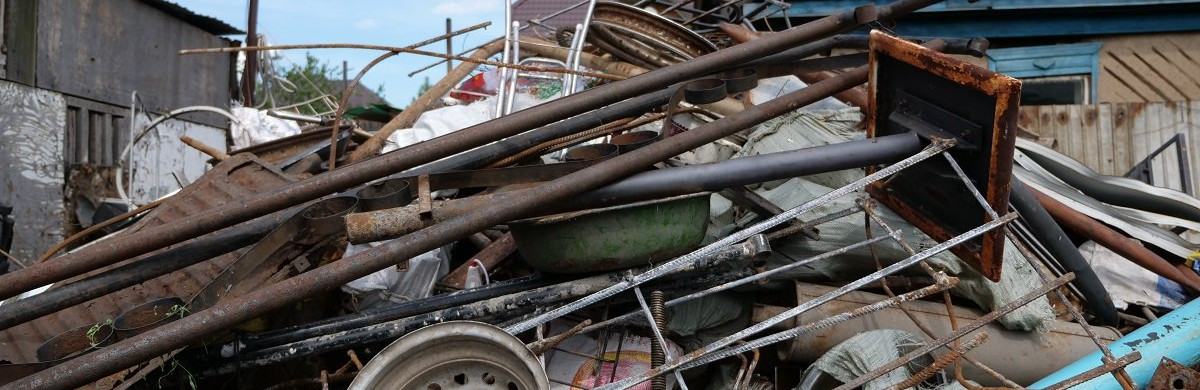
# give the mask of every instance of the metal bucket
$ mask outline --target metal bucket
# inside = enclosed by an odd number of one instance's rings
[[[612,270],[646,265],[675,257],[696,248],[703,238],[709,214],[709,193],[701,193],[613,207],[566,213],[540,218],[516,221],[509,224],[521,255],[534,268],[547,273],[576,273]]]

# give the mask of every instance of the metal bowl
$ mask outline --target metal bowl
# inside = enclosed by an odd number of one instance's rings
[[[709,214],[709,193],[702,193],[605,208],[566,213],[540,218],[511,222],[509,226],[522,256],[530,266],[547,273],[576,273],[602,271],[641,266],[669,259],[695,249],[703,238]]]

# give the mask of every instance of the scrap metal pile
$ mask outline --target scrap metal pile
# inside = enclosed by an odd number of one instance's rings
[[[725,5],[702,11],[689,2],[633,5],[587,1],[541,19],[510,21],[504,38],[482,46],[459,65],[374,135],[337,120],[302,133],[215,157],[206,176],[159,202],[118,233],[0,278],[0,381],[5,389],[133,388],[574,389],[757,389],[1144,388],[1197,388],[1198,306],[1187,299],[1200,289],[1200,279],[1188,257],[1198,246],[1136,215],[1169,216],[1182,231],[1200,222],[1200,200],[1099,175],[1045,147],[1016,138],[1020,82],[961,60],[987,51],[980,37],[898,37],[887,27],[935,0],[902,0],[878,7],[868,5],[770,34],[750,30],[763,11]],[[1179,295],[1156,291],[1139,302],[1110,276],[1147,273],[1172,284]],[[574,9],[585,10],[578,22],[549,21]],[[838,35],[870,27],[870,35]]]

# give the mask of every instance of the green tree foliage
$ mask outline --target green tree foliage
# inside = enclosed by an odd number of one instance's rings
[[[304,64],[279,65],[283,61],[275,61],[275,74],[288,82],[272,80],[257,85],[256,97],[264,103],[264,108],[284,107],[305,102],[310,102],[296,107],[298,112],[308,115],[326,114],[333,111],[330,105],[318,98],[327,94],[334,103],[340,101],[344,86],[341,75],[341,69],[317,58],[310,53],[306,53]],[[264,87],[269,87],[273,97],[274,103],[265,94]],[[384,86],[381,85],[374,90],[375,95],[382,95]],[[363,90],[364,86],[359,85],[358,89]]]

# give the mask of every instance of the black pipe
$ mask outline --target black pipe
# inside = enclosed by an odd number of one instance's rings
[[[570,208],[585,208],[600,205],[617,204],[705,191],[714,191],[739,185],[758,183],[818,173],[830,172],[879,164],[895,163],[920,151],[924,146],[923,142],[916,134],[906,133],[795,150],[731,159],[715,163],[692,165],[644,172],[585,193],[565,203]]]
[[[547,141],[574,134],[584,130],[595,128],[619,119],[638,116],[652,109],[666,104],[676,87],[672,86],[623,101],[553,123],[540,128],[498,141],[463,153],[414,168],[393,176],[404,177],[466,169],[476,169]]]
[[[1095,315],[1106,325],[1114,326],[1118,324],[1117,312],[1109,294],[1093,270],[1085,261],[1078,249],[1046,210],[1040,205],[1034,196],[1020,180],[1013,178],[1011,182],[1010,203],[1027,222],[1028,227],[1039,242],[1057,259],[1067,271],[1075,273],[1074,284]]]
[[[192,265],[255,243],[296,212],[297,208],[288,212],[277,213],[207,235],[166,250],[145,256],[130,263],[47,291],[39,294],[0,305],[0,331],[58,311]],[[112,239],[122,239],[118,236]]]

